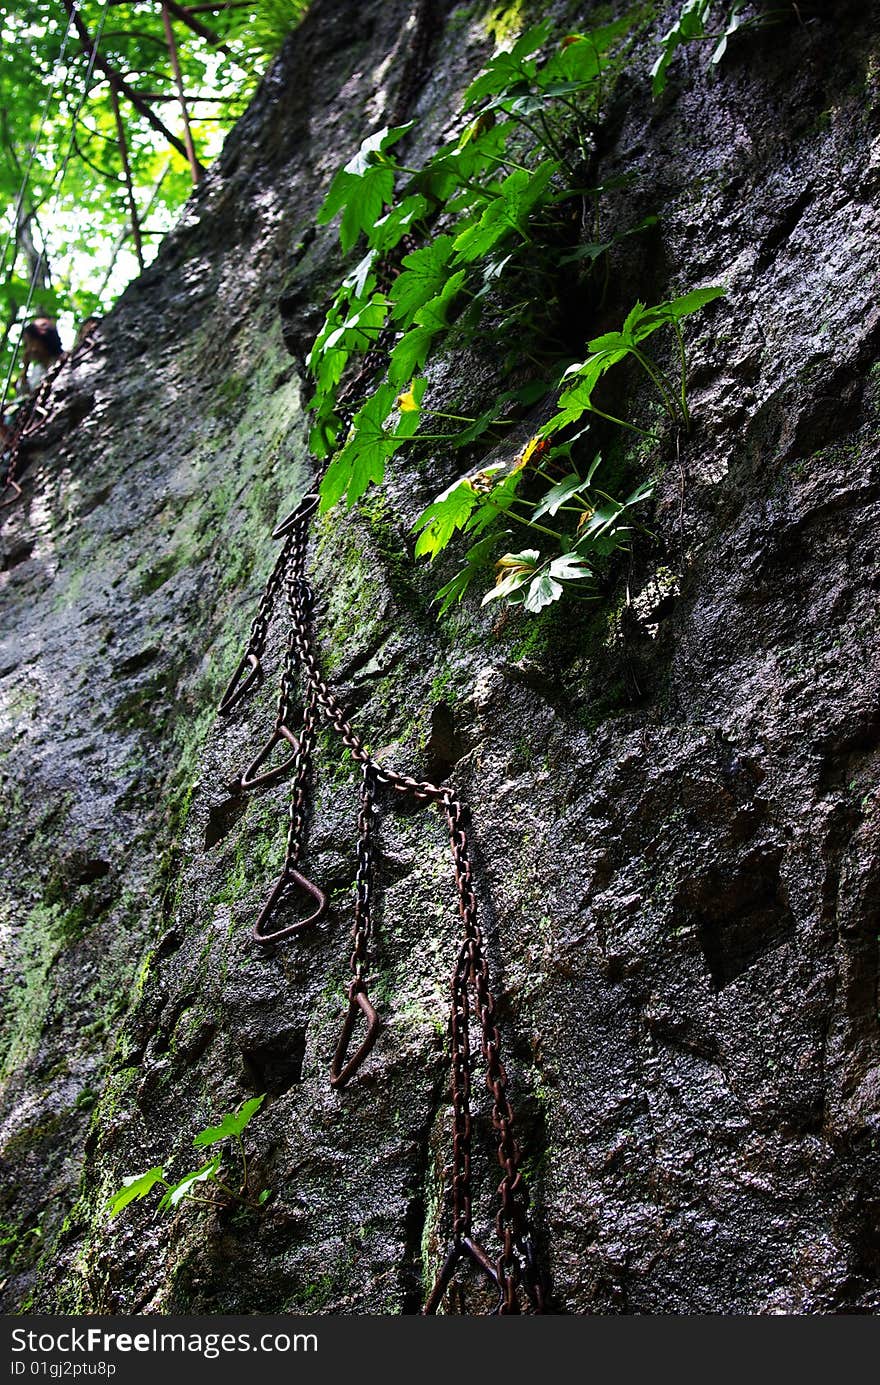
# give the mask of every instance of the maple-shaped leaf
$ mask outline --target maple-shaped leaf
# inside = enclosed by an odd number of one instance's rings
[[[399,341],[391,354],[388,370],[388,379],[397,386],[406,382],[415,372],[423,367],[431,350],[435,337],[447,328],[449,312],[466,279],[466,271],[461,270],[446,279],[440,293],[426,302],[415,312],[414,319],[415,325]]]
[[[407,433],[389,434],[384,425],[393,410],[398,388],[387,382],[379,387],[355,415],[348,440],[328,468],[321,485],[321,511],[331,509],[344,495],[350,508],[367,490],[371,484],[377,484],[383,479],[387,460],[406,441]],[[401,421],[418,415],[399,415]]]
[[[335,175],[325,200],[316,217],[318,225],[326,224],[342,209],[343,214],[340,230],[340,241],[345,252],[351,249],[361,231],[370,231],[381,218],[385,207],[393,201],[395,166],[387,161],[377,163],[376,159],[401,138],[411,126],[406,125],[381,130],[364,140],[357,154]]]
[[[415,549],[416,556],[434,556],[445,547],[455,532],[463,528],[480,499],[470,477],[465,477],[453,483],[420,514],[413,527],[419,534]]]
[[[469,262],[481,258],[504,237],[515,232],[525,237],[525,227],[530,213],[543,198],[557,166],[554,160],[546,160],[534,170],[514,169],[500,184],[496,195],[486,205],[476,223],[463,230],[455,240],[455,251],[460,262]]]
[[[217,1125],[208,1127],[197,1134],[193,1142],[196,1147],[208,1146],[230,1137],[239,1137],[265,1100],[266,1093],[244,1102],[235,1113],[224,1115]]]
[[[164,1168],[156,1166],[142,1174],[129,1176],[124,1179],[121,1188],[113,1194],[108,1203],[108,1210],[110,1217],[114,1217],[133,1201],[143,1199],[158,1182],[167,1186]]]
[[[422,249],[415,250],[403,258],[401,271],[390,290],[389,295],[394,305],[391,315],[395,321],[404,320],[411,322],[418,308],[442,292],[447,275],[446,268],[453,252],[453,237],[444,234]]]

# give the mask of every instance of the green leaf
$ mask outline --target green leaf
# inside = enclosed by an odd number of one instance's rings
[[[367,230],[368,242],[378,254],[385,254],[398,245],[403,236],[407,234],[413,224],[423,218],[428,209],[427,199],[419,193],[405,198],[376,223],[373,228]]]
[[[415,546],[415,555],[435,557],[448,543],[455,532],[464,527],[479,499],[478,494],[470,478],[466,477],[456,481],[437,497],[419,516],[413,526],[413,530],[420,533]]]
[[[213,1159],[199,1169],[189,1173],[175,1185],[167,1190],[159,1204],[159,1211],[168,1210],[178,1205],[192,1190],[198,1184],[203,1183],[214,1178],[220,1166],[222,1156],[216,1155]]]
[[[367,177],[372,178],[375,173],[382,172],[390,178],[392,189],[394,173],[391,167],[377,165],[374,161],[376,155],[391,146],[406,133],[410,125],[390,129],[386,127],[363,141],[357,153],[334,177],[324,201],[316,216],[317,225],[327,224],[340,210],[351,205],[352,201],[359,197],[358,188]]]
[[[547,21],[532,27],[523,34],[510,52],[502,52],[489,61],[485,69],[470,86],[465,93],[463,105],[465,110],[490,96],[505,94],[519,85],[528,83],[535,74],[537,63],[525,61],[546,43],[550,33],[550,25]]]
[[[444,203],[458,193],[468,205],[492,194],[494,176],[505,155],[507,142],[514,127],[513,122],[497,121],[490,127],[485,126],[485,116],[467,128],[458,139],[443,146],[413,179],[410,186],[431,199]],[[482,181],[484,192],[478,187],[465,188],[465,182],[478,178]]]
[[[618,337],[627,350],[637,345],[665,325],[680,321],[726,293],[726,288],[716,285],[692,291],[678,298],[648,308],[641,302],[636,303],[624,323],[620,334],[608,334],[591,342],[590,350],[598,350],[611,343],[612,338]]]
[[[421,306],[415,314],[414,321],[419,325],[437,330],[444,328],[448,325],[448,316],[454,302],[467,278],[467,270],[459,270],[447,279],[440,293]]]
[[[319,351],[321,355],[334,350],[344,342],[346,358],[354,349],[368,350],[375,346],[379,330],[384,324],[387,313],[386,303],[380,297],[375,297],[349,316],[320,343]]]
[[[543,198],[552,177],[557,170],[555,160],[546,160],[534,170],[516,169],[501,182],[497,193],[483,210],[478,221],[459,234],[454,243],[458,261],[469,262],[484,256],[504,237],[515,232],[525,237],[525,227],[530,213]]]
[[[585,34],[567,36],[567,40],[539,71],[537,81],[540,90],[549,97],[582,91],[593,84],[601,75],[606,65],[602,60],[605,53],[631,31],[631,17],[626,16],[615,23]]]
[[[415,372],[423,367],[430,352],[431,346],[437,333],[435,329],[423,327],[415,327],[405,334],[397,344],[391,354],[388,370],[389,381],[396,387],[403,385],[412,377]]]
[[[578,473],[572,473],[554,486],[547,492],[535,508],[532,518],[537,520],[546,515],[555,516],[561,506],[569,499],[585,488],[587,483]]]
[[[609,242],[603,244],[595,243],[587,243],[560,257],[559,264],[565,264],[586,259],[592,264],[616,244],[631,236],[639,234],[656,224],[658,219],[655,215],[649,215],[636,225],[614,235]]]
[[[389,296],[394,304],[391,315],[395,321],[404,320],[412,322],[417,309],[442,292],[446,277],[446,267],[453,253],[453,237],[444,234],[424,248],[412,252],[403,258],[401,272],[390,289]]]
[[[224,1115],[218,1125],[208,1127],[197,1134],[193,1142],[196,1147],[205,1147],[227,1138],[240,1136],[250,1121],[265,1101],[266,1093],[245,1102],[235,1113]]]
[[[745,6],[745,0],[734,0],[729,12],[727,26],[712,54],[710,60],[710,65],[717,65],[721,60],[727,49],[729,39],[746,20],[742,12]]]
[[[628,353],[627,348],[621,347],[613,350],[602,350],[566,372],[567,377],[573,373],[577,382],[561,394],[558,402],[559,412],[545,424],[541,430],[542,436],[549,437],[555,432],[580,420],[584,413],[592,408],[592,394],[601,377],[615,364],[624,359]]]
[[[654,492],[655,486],[653,481],[647,481],[640,484],[623,503],[625,508],[629,508],[634,505],[638,504],[652,497]]]
[[[549,566],[549,573],[551,577],[561,581],[583,580],[592,577],[592,570],[586,565],[582,556],[574,552],[570,552],[552,560]]]
[[[383,479],[387,460],[405,441],[405,437],[396,438],[385,430],[384,424],[392,410],[398,391],[393,384],[385,383],[378,388],[354,417],[349,437],[340,453],[335,457],[328,468],[321,485],[321,510],[325,513],[345,495],[349,508],[364,494],[371,484],[378,483]]]
[[[470,548],[465,557],[465,566],[456,573],[452,579],[438,590],[435,601],[440,603],[439,617],[443,615],[455,604],[460,603],[464,595],[478,575],[490,565],[492,553],[509,531],[504,530],[486,536]]]
[[[334,177],[326,198],[316,217],[318,225],[326,224],[342,209],[343,214],[340,230],[340,241],[346,253],[353,246],[362,230],[370,234],[381,219],[384,207],[393,201],[395,167],[387,162],[376,162],[377,158],[407,133],[411,125],[381,129],[363,142],[357,154]]]
[[[550,20],[544,20],[524,31],[522,35],[518,38],[510,52],[510,56],[517,62],[521,62],[542,48],[548,41],[552,27]]]
[[[547,573],[542,573],[531,582],[525,597],[524,605],[525,609],[533,613],[537,613],[548,605],[558,600],[563,593],[563,589],[559,582]]]
[[[417,325],[404,335],[394,348],[389,362],[388,378],[396,386],[403,384],[424,366],[436,336],[448,327],[448,314],[455,298],[466,280],[466,271],[458,271],[445,282],[441,293],[424,304],[416,311],[414,320]]]
[[[716,285],[694,290],[678,298],[661,305],[661,309],[665,309],[668,313],[668,321],[679,321],[726,294],[726,288],[721,285]]]
[[[354,245],[361,231],[368,232],[380,218],[386,205],[392,203],[394,190],[394,170],[382,166],[368,169],[362,177],[354,181],[348,196],[340,227],[339,238],[344,252],[348,252]]]
[[[157,1183],[166,1184],[165,1172],[162,1167],[156,1166],[142,1174],[126,1177],[123,1181],[121,1188],[112,1195],[108,1203],[108,1210],[111,1218],[116,1216],[128,1205],[135,1200],[139,1200],[147,1196]]]
[[[605,504],[597,507],[580,530],[576,547],[581,548],[589,545],[598,536],[613,528],[619,516],[625,508],[620,502],[608,498]]]
[[[524,472],[513,472],[505,476],[488,493],[481,493],[479,505],[475,509],[466,527],[468,532],[472,534],[481,533],[494,524],[508,512],[516,497],[516,493]],[[482,470],[479,474],[481,478],[491,478],[494,473],[499,473],[504,470],[504,464],[496,464]]]
[[[712,0],[685,0],[677,21],[663,36],[661,52],[651,69],[653,96],[657,97],[665,90],[668,68],[678,48],[687,42],[705,37],[705,26]]]

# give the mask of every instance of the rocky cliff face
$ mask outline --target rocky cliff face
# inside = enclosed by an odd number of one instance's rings
[[[499,622],[471,607],[439,625],[429,609],[434,583],[409,561],[408,525],[451,474],[447,457],[420,476],[399,468],[383,496],[317,523],[310,553],[324,666],[371,747],[407,773],[448,774],[471,808],[476,878],[552,1310],[561,1313],[869,1313],[880,1307],[878,933],[880,723],[876,256],[880,162],[880,15],[853,0],[742,34],[714,73],[696,48],[679,57],[668,95],[652,104],[647,70],[675,6],[644,4],[601,142],[599,176],[636,175],[626,196],[658,226],[615,264],[621,302],[721,281],[729,295],[689,332],[694,431],[662,472],[650,529],[597,616],[569,609]],[[331,916],[314,934],[261,951],[249,929],[281,865],[289,785],[241,796],[227,787],[265,738],[273,717],[273,680],[227,721],[214,714],[277,549],[269,532],[311,482],[299,362],[338,268],[331,232],[307,236],[331,172],[375,126],[417,115],[415,140],[430,145],[491,46],[481,6],[317,0],[155,263],[102,325],[95,349],[59,378],[56,419],[29,462],[23,501],[3,516],[0,662],[3,896],[2,1275],[9,1312],[415,1312],[443,1247],[440,1184],[450,1128],[444,1034],[458,929],[444,826],[435,811],[382,801],[377,998],[385,1025],[365,1068],[344,1093],[326,1078],[343,1013],[352,912],[357,775],[330,731],[320,737],[309,842],[309,874],[331,892]],[[158,1164],[186,1171],[196,1129],[260,1091],[268,1100],[249,1131],[255,1182],[274,1191],[262,1211],[190,1207],[163,1219],[144,1201],[109,1223],[105,1200],[125,1176]],[[477,1230],[490,1242],[493,1188],[487,1112],[476,1100]],[[482,1291],[465,1278],[451,1311],[482,1311]],[[559,7],[562,26],[587,26],[598,6]],[[266,664],[275,673],[285,630],[277,621]]]

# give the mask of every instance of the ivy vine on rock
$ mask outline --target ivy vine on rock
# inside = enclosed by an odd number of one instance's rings
[[[120,1187],[108,1200],[107,1209],[110,1218],[115,1217],[134,1201],[144,1200],[157,1187],[163,1190],[158,1206],[159,1212],[173,1212],[188,1203],[196,1203],[215,1208],[234,1206],[261,1208],[271,1195],[267,1188],[255,1195],[250,1186],[250,1172],[242,1137],[245,1129],[261,1107],[266,1097],[262,1094],[244,1102],[236,1112],[224,1115],[217,1125],[205,1128],[194,1137],[193,1143],[196,1148],[206,1148],[229,1142],[235,1147],[240,1168],[240,1183],[236,1189],[227,1181],[223,1165],[224,1155],[218,1152],[206,1164],[188,1172],[175,1182],[169,1182],[164,1166],[154,1166],[143,1173],[125,1177]]]
[[[654,97],[660,97],[666,88],[669,67],[680,48],[694,42],[712,42],[713,46],[708,64],[713,67],[720,63],[728,48],[729,40],[738,30],[759,27],[774,22],[786,13],[786,8],[774,4],[755,14],[747,13],[752,7],[751,0],[730,0],[725,4],[719,4],[714,0],[684,0],[680,13],[661,39],[661,51],[651,70]]]
[[[346,254],[367,245],[337,290],[307,359],[313,381],[311,447],[327,466],[321,487],[321,509],[353,504],[384,478],[388,462],[403,448],[459,453],[471,465],[423,510],[414,525],[416,555],[434,559],[459,535],[470,541],[461,568],[437,593],[441,613],[461,599],[474,581],[494,568],[494,582],[482,600],[510,602],[536,613],[565,594],[590,599],[610,555],[630,541],[638,509],[652,494],[651,474],[640,477],[623,499],[612,495],[605,453],[617,446],[610,432],[635,435],[655,448],[669,423],[689,430],[685,344],[680,323],[724,292],[716,285],[655,305],[636,304],[619,327],[582,344],[563,323],[573,303],[608,320],[609,254],[618,243],[654,224],[654,216],[610,230],[605,226],[604,188],[595,182],[596,146],[616,55],[630,34],[627,17],[589,33],[570,34],[551,44],[549,23],[537,24],[492,59],[464,93],[460,131],[417,167],[402,161],[398,151],[412,124],[374,132],[334,178],[317,220],[324,225],[339,216],[339,239]],[[442,399],[432,366],[441,357],[484,362],[499,388],[476,413]],[[658,400],[654,424],[613,413],[603,379],[625,361],[638,368]],[[663,328],[677,364],[672,373],[644,344]]]

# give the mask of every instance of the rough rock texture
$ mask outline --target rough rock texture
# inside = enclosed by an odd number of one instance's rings
[[[600,177],[632,173],[627,215],[658,214],[656,232],[616,256],[614,306],[718,281],[730,292],[689,330],[694,435],[665,457],[651,529],[596,617],[568,609],[497,623],[471,605],[439,625],[429,611],[434,583],[407,560],[407,525],[449,475],[447,457],[416,478],[399,468],[386,495],[317,525],[311,556],[325,665],[371,746],[403,770],[450,775],[472,810],[477,878],[533,1199],[536,1236],[558,1313],[873,1313],[880,1305],[878,934],[880,723],[876,255],[880,177],[880,19],[876,7],[851,0],[740,36],[711,76],[703,48],[678,56],[667,96],[652,104],[646,72],[675,5],[645,6],[601,141]],[[258,951],[248,934],[283,855],[285,785],[244,801],[226,788],[271,725],[273,682],[228,722],[213,713],[275,553],[269,530],[305,489],[310,475],[297,365],[338,267],[330,230],[306,236],[331,171],[375,126],[419,114],[416,142],[429,146],[491,45],[479,6],[317,0],[158,258],[102,326],[96,350],[60,378],[57,421],[30,463],[23,502],[3,519],[0,659],[3,899],[2,1293],[9,1312],[416,1312],[443,1245],[439,1192],[450,1127],[443,1026],[458,931],[444,830],[435,812],[388,804],[383,814],[378,998],[386,1027],[360,1078],[340,1095],[326,1075],[341,1020],[352,905],[356,776],[330,733],[320,739],[309,871],[333,893],[331,920],[298,943]],[[158,1162],[185,1173],[194,1131],[256,1092],[270,1094],[250,1133],[255,1182],[274,1191],[263,1212],[190,1208],[164,1219],[146,1202],[108,1223],[105,1199],[124,1177]],[[493,1176],[483,1099],[476,1118],[479,1231],[490,1242]],[[480,1312],[483,1294],[466,1279],[450,1309]],[[587,25],[598,6],[558,9],[562,26]]]

